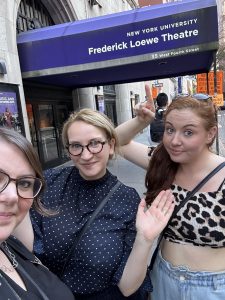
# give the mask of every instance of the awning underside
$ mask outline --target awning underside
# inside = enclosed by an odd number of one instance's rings
[[[18,36],[18,48],[23,78],[31,81],[67,87],[81,87],[120,83],[165,78],[207,72],[211,67],[215,53],[218,47],[218,29],[216,4],[214,0],[186,0],[186,1],[154,6],[87,20],[57,25],[28,32]]]

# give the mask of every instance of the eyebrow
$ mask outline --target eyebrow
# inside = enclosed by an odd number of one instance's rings
[[[93,138],[92,137],[89,141],[88,139],[88,143],[89,143],[94,140],[96,140],[100,141],[98,140],[103,141],[101,140],[106,139],[106,137],[97,137]],[[69,143],[76,143],[81,144],[81,142],[80,141],[72,140],[73,141],[69,141]]]
[[[187,125],[183,126],[183,128],[188,127],[194,127],[198,126],[195,124],[185,124]],[[165,121],[165,125],[169,124],[170,125],[174,127],[174,126],[171,122],[167,121]]]
[[[15,178],[15,179],[19,179],[25,177],[37,177],[36,174],[22,174],[24,175],[20,175]],[[6,174],[11,177],[11,175],[7,174],[9,173],[4,170],[0,168],[0,172],[4,173],[5,174]]]

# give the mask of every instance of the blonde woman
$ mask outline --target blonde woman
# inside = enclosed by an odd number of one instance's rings
[[[43,196],[43,203],[47,208],[58,209],[59,213],[54,217],[41,217],[33,211],[31,215],[34,228],[34,252],[52,272],[60,276],[72,291],[76,299],[95,300],[120,300],[124,299],[141,300],[147,299],[147,292],[139,288],[145,278],[149,253],[154,239],[166,225],[173,210],[173,197],[169,191],[163,191],[156,198],[151,208],[146,211],[144,199],[140,202],[139,196],[136,190],[121,183],[119,187],[114,193],[83,236],[69,260],[61,277],[61,272],[66,258],[73,244],[74,237],[78,234],[99,204],[115,185],[118,181],[117,177],[111,174],[107,169],[108,162],[118,150],[118,139],[113,125],[105,115],[90,109],[83,109],[72,114],[64,125],[63,132],[63,142],[75,166],[46,170],[45,175],[47,183],[47,188]],[[150,282],[146,279],[146,289]]]

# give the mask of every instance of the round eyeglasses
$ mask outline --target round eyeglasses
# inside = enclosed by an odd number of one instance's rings
[[[0,172],[0,193],[4,191],[11,181],[15,181],[18,196],[25,199],[32,199],[36,197],[40,192],[43,185],[42,180],[38,178],[31,176],[24,176],[16,179],[12,178],[7,174],[1,171]]]
[[[103,146],[108,142],[106,141],[91,140],[87,145],[82,145],[78,143],[72,143],[68,144],[67,148],[69,153],[74,156],[78,156],[81,155],[85,147],[86,147],[89,152],[93,154],[97,154],[101,152],[103,148]]]

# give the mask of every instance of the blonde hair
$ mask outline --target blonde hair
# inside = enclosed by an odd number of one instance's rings
[[[119,143],[117,135],[113,124],[109,118],[104,114],[98,111],[87,108],[85,108],[78,111],[73,112],[69,117],[67,121],[64,123],[62,133],[62,139],[64,147],[67,148],[69,143],[68,136],[68,130],[73,123],[77,121],[82,121],[88,124],[90,124],[102,130],[103,130],[106,135],[106,136],[109,141],[113,139],[115,141],[114,148],[114,152],[116,155],[119,151]]]

